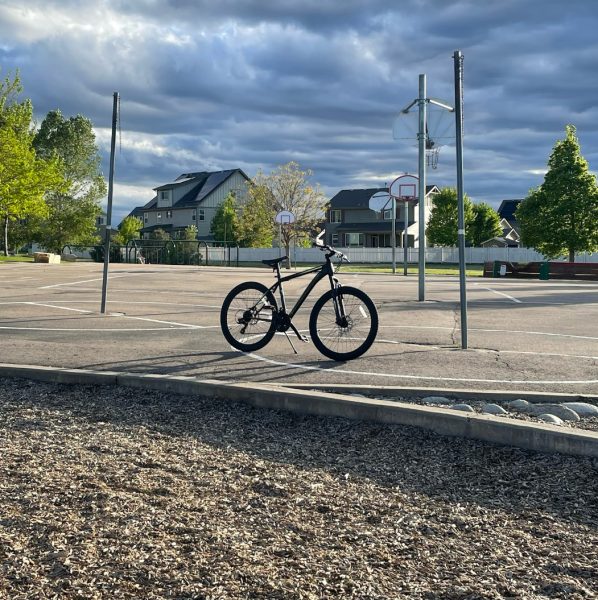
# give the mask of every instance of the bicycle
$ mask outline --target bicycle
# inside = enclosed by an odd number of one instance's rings
[[[318,299],[312,309],[309,321],[309,334],[316,348],[324,355],[336,361],[345,361],[359,357],[369,349],[375,340],[378,329],[378,315],[375,305],[366,293],[357,288],[341,285],[335,275],[344,261],[350,262],[342,252],[320,242],[318,237],[314,245],[325,252],[325,260],[322,265],[281,277],[280,265],[287,257],[263,260],[262,263],[272,268],[277,281],[270,287],[258,282],[245,282],[233,288],[225,298],[220,315],[220,324],[224,337],[234,348],[246,352],[251,352],[262,348],[268,344],[277,332],[284,333],[296,354],[295,347],[287,332],[291,329],[300,341],[309,342],[308,338],[299,332],[292,320],[318,282],[327,277],[331,288]],[[283,283],[312,273],[316,273],[291,310],[287,312]],[[274,295],[278,288],[280,297],[280,308]],[[331,261],[334,256],[340,259],[336,268]]]

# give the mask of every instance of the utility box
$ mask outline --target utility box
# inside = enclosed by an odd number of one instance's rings
[[[550,278],[550,263],[548,262],[544,262],[540,264],[539,269],[539,279],[542,280],[549,280]]]

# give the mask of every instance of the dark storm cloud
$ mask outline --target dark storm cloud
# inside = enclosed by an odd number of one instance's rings
[[[113,89],[122,95],[122,152],[117,155],[117,217],[152,197],[151,189],[187,170],[242,168],[250,175],[294,159],[312,171],[329,196],[344,187],[381,185],[403,171],[416,171],[416,145],[392,138],[391,126],[399,110],[417,95],[418,73],[428,74],[428,95],[453,101],[453,50],[461,48],[465,56],[465,187],[472,199],[498,203],[502,198],[521,197],[541,182],[550,150],[568,122],[576,123],[584,154],[594,169],[598,160],[597,14],[594,3],[583,0],[559,1],[519,0],[485,1],[412,0],[398,3],[390,0],[304,0],[222,0],[217,3],[206,0],[97,0],[32,0],[25,6],[0,0],[0,57],[4,74],[19,67],[27,96],[31,97],[39,120],[54,107],[68,115],[82,113],[93,120],[105,158],[108,150]],[[439,170],[430,172],[429,182],[454,186],[454,147],[442,149]]]

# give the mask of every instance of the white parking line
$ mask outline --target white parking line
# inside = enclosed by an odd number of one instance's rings
[[[469,327],[468,331],[504,333],[518,333],[531,335],[546,336],[560,337],[577,339],[598,340],[598,337],[584,336],[546,332],[527,331],[521,330],[489,329],[473,328]],[[433,326],[411,325],[382,325],[379,327],[394,328],[404,328],[427,329],[436,329],[453,331],[455,327]]]
[[[52,308],[63,310],[72,311],[81,313],[92,314],[92,311],[85,310],[72,308],[68,307],[59,306],[48,304],[32,302],[23,302],[23,304],[31,305],[36,306]]]
[[[125,315],[113,315],[113,316],[122,318],[153,322],[158,323],[187,328],[194,329],[203,329],[218,328],[220,325],[206,326],[202,326],[161,320]]]
[[[477,284],[473,284],[481,289],[484,289],[496,294],[507,298],[511,300],[516,303],[522,303],[522,301],[513,297],[507,294],[493,289],[493,288],[482,286],[481,285],[476,283]]]
[[[93,279],[85,280],[81,280],[72,282],[62,283],[44,286],[39,287],[38,289],[49,289],[58,287],[69,286],[77,285],[83,283],[87,283],[97,281],[102,281],[103,277]],[[109,280],[118,278],[127,277],[138,275],[142,275],[144,273],[127,273],[119,275],[109,275]]]
[[[366,376],[373,378],[391,378],[420,380],[470,382],[512,384],[531,384],[535,385],[556,384],[589,384],[598,383],[598,380],[505,380],[473,378],[457,378],[444,376],[440,377],[432,376],[404,375],[374,372],[350,370],[344,369],[333,369],[320,367],[309,365],[304,365],[279,361],[263,357],[253,353],[245,353],[239,352],[265,363],[292,368],[314,371],[320,371],[328,373],[332,373]]]

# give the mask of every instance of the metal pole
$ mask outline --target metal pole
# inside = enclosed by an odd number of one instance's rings
[[[426,136],[426,101],[426,74],[419,74],[419,96],[418,100],[419,110],[418,152],[419,198],[419,236],[418,293],[418,301],[425,301],[425,252],[426,248],[425,231],[425,206],[426,184],[425,150]]]
[[[105,231],[104,254],[104,264],[101,303],[101,314],[105,314],[106,310],[106,301],[108,276],[110,253],[111,229],[113,189],[114,172],[115,152],[116,129],[119,93],[114,91],[113,98],[112,129],[110,159],[109,180],[107,206],[107,214]]]
[[[455,115],[456,123],[456,158],[457,180],[458,218],[459,275],[460,285],[461,340],[462,349],[467,349],[468,345],[467,332],[467,308],[466,285],[465,242],[464,204],[463,181],[463,108],[462,104],[463,96],[463,54],[457,49],[454,54]]]
[[[404,276],[408,276],[408,221],[409,205],[408,201],[404,201],[404,233],[403,237],[404,255]]]
[[[392,217],[392,224],[391,231],[392,241],[391,245],[392,249],[392,273],[395,274],[396,272],[396,200],[393,195],[391,198],[392,204],[392,211],[391,209]]]

